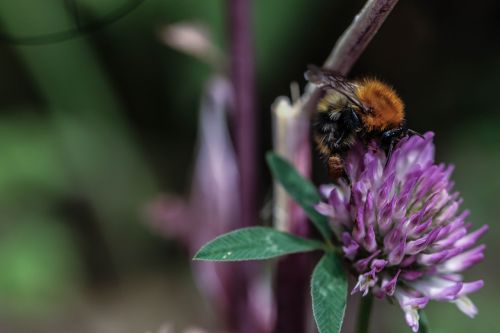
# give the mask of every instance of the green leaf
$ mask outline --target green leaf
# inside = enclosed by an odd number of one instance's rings
[[[425,314],[421,309],[419,312],[419,333],[430,333],[429,324],[427,318]]]
[[[321,242],[298,237],[267,227],[250,227],[236,230],[220,236],[206,244],[194,256],[194,260],[227,261],[257,260],[266,259],[292,253],[305,252],[324,248]]]
[[[333,253],[326,253],[317,265],[313,273],[311,285],[311,289],[313,313],[318,329],[319,333],[338,333],[341,329],[346,306],[347,292],[347,281],[345,273],[342,267],[341,262],[337,255]]]
[[[301,176],[289,162],[272,152],[268,152],[266,158],[274,178],[282,185],[287,192],[304,210],[315,226],[326,240],[330,240],[332,235],[331,230],[328,224],[328,218],[317,212],[314,206],[322,200],[314,185],[308,180]]]

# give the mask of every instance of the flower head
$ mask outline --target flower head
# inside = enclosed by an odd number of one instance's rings
[[[470,231],[471,225],[466,222],[468,211],[458,212],[461,201],[458,193],[453,191],[453,184],[450,179],[452,167],[434,163],[434,146],[432,142],[433,134],[428,132],[423,138],[416,136],[404,138],[396,145],[389,161],[381,148],[374,141],[367,146],[358,144],[346,156],[346,171],[352,182],[351,186],[342,182],[337,186],[323,186],[322,191],[328,199],[328,203],[320,203],[317,207],[318,211],[330,217],[331,226],[342,245],[343,254],[357,276],[357,283],[351,293],[372,294],[379,298],[389,297],[395,299],[404,311],[407,322],[414,332],[418,331],[418,310],[424,308],[430,300],[453,302],[468,316],[473,317],[478,311],[467,295],[483,287],[483,281],[464,282],[460,273],[483,259],[484,245],[475,246],[477,239],[488,230],[486,225],[474,231]]]

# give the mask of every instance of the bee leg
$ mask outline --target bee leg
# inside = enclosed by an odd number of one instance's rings
[[[407,129],[407,133],[411,135],[417,135],[421,138],[424,138],[424,136],[420,133],[416,131],[411,129]]]
[[[341,177],[339,178],[343,180],[344,180],[345,183],[350,187],[351,187],[352,183],[350,178],[345,171],[345,169]]]
[[[396,141],[395,139],[394,139],[390,141],[389,146],[387,150],[387,156],[386,161],[384,167],[384,168],[387,167],[388,164],[391,158],[392,154]]]
[[[328,158],[327,162],[328,170],[328,174],[331,179],[335,181],[337,181],[340,179],[344,179],[348,185],[351,185],[351,181],[345,170],[343,158],[339,155],[338,154],[336,155],[332,155]]]
[[[386,160],[385,167],[388,164],[391,158],[394,147],[397,142],[403,136],[407,133],[408,133],[408,130],[405,123],[403,125],[397,128],[391,129],[386,131],[382,133],[381,139],[381,143],[384,148],[386,152],[387,159]]]
[[[385,145],[389,144],[392,140],[398,139],[406,133],[408,132],[407,128],[403,126],[400,127],[384,131],[381,136],[382,144]]]

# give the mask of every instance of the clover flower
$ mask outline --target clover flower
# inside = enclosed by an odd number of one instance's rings
[[[365,296],[370,292],[378,298],[391,298],[396,300],[404,311],[407,324],[417,333],[419,326],[418,310],[424,308],[430,300],[445,301],[453,303],[468,316],[473,317],[478,311],[467,295],[483,287],[483,280],[464,282],[460,273],[483,259],[484,245],[475,246],[476,240],[488,230],[487,224],[471,232],[471,224],[467,223],[468,211],[458,212],[462,201],[458,193],[453,191],[453,183],[450,179],[453,167],[434,163],[433,133],[427,133],[423,137],[415,136],[404,138],[397,144],[388,163],[385,152],[373,141],[368,146],[357,144],[346,156],[346,171],[352,182],[351,187],[342,181],[336,186],[322,186],[321,190],[328,200],[316,206],[319,212],[330,217],[330,224],[341,244],[343,253],[357,279],[357,283],[353,289],[352,294],[359,292]]]

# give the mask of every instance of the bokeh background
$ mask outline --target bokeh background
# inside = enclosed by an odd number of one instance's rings
[[[1,0],[0,5],[0,332],[79,332],[114,333],[158,332],[173,324],[179,332],[194,326],[213,330],[218,323],[193,281],[188,251],[174,238],[152,226],[146,208],[163,193],[187,198],[191,184],[202,90],[214,67],[166,46],[162,33],[167,25],[186,20],[206,24],[220,50],[228,50],[227,1],[165,0],[78,0],[77,15],[71,1],[55,0]],[[499,249],[500,183],[500,108],[498,98],[500,87],[500,4],[495,1],[406,1],[400,2],[351,73],[355,75],[375,75],[394,85],[406,102],[409,124],[418,131],[435,131],[438,160],[454,164],[456,185],[472,212],[470,220],[476,227],[486,223],[492,227],[483,240],[488,245],[486,261],[466,274],[470,279],[485,278],[485,288],[471,297],[481,311],[475,320],[468,319],[450,304],[430,304],[427,313],[434,332],[495,332],[500,302],[497,255]],[[360,8],[364,1],[255,0],[252,6],[257,85],[260,192],[259,205],[264,207],[272,188],[263,153],[271,147],[271,104],[278,95],[288,95],[291,80],[304,84],[303,72],[307,64],[321,64],[338,38]],[[373,326],[383,332],[408,332],[399,308],[379,301]],[[78,24],[91,29],[74,32]]]

